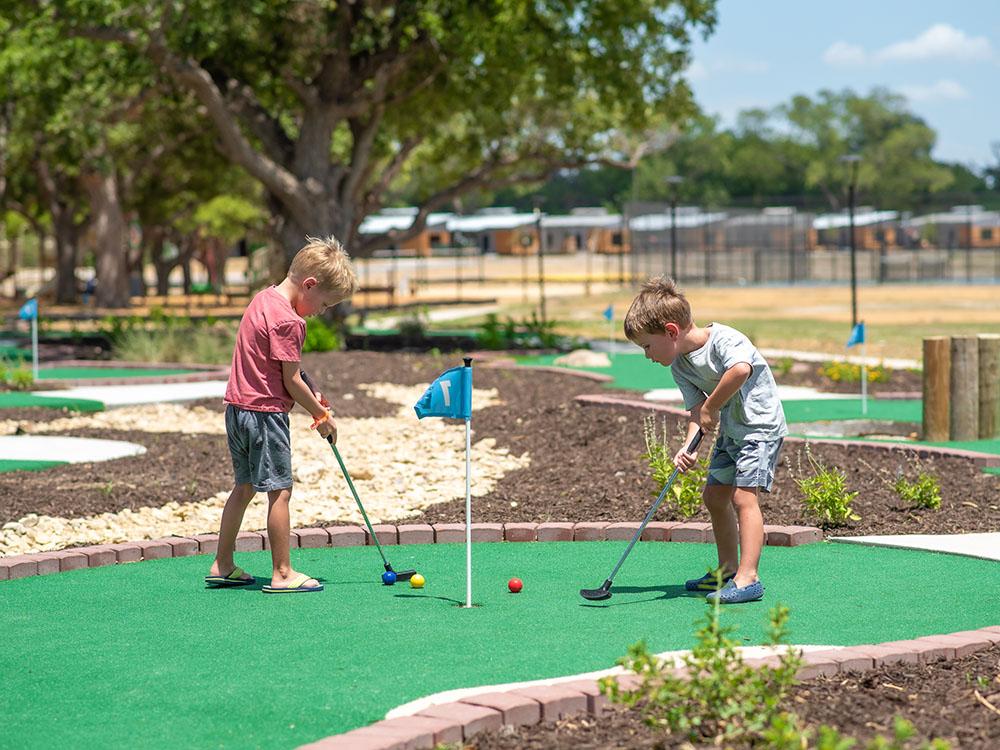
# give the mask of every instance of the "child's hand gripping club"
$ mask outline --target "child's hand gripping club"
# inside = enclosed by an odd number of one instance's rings
[[[303,381],[312,392],[321,405],[325,410],[325,414],[318,417],[314,416],[314,420],[311,426],[312,429],[316,429],[320,435],[329,441],[331,445],[335,445],[337,438],[337,429],[335,424],[333,411],[328,400],[323,396],[310,376],[303,369],[299,369],[299,373]]]

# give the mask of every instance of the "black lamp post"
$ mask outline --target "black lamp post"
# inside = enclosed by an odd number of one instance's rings
[[[676,224],[676,210],[678,185],[683,182],[683,178],[677,175],[672,175],[665,178],[670,188],[671,227],[670,266],[671,278],[676,281],[677,277],[677,247]]]
[[[849,224],[850,240],[850,269],[851,291],[851,309],[852,331],[858,322],[857,305],[856,245],[855,232],[855,197],[858,169],[861,156],[854,154],[841,156],[840,161],[848,165],[849,172],[848,191]]]

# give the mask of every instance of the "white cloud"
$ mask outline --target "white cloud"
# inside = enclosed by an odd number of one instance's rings
[[[709,72],[705,65],[699,61],[694,61],[687,67],[686,76],[690,81],[697,81],[704,80],[709,77]]]
[[[993,54],[990,42],[985,36],[971,37],[960,30],[948,24],[940,23],[932,26],[915,38],[894,43],[878,51],[875,55],[876,60],[901,61],[919,61],[933,59],[950,59],[962,61],[989,60]]]
[[[912,102],[929,102],[966,99],[970,98],[969,92],[960,84],[952,80],[942,79],[931,85],[905,85],[899,87],[900,92]]]
[[[706,63],[699,61],[693,61],[686,71],[688,79],[694,81],[703,80],[720,75],[757,75],[767,73],[770,69],[770,63],[761,60],[745,59],[715,59]]]
[[[984,36],[973,37],[947,23],[939,23],[931,26],[915,38],[892,43],[872,53],[868,53],[862,46],[845,41],[836,41],[827,48],[822,57],[823,61],[829,65],[840,67],[853,67],[888,62],[908,62],[946,59],[964,62],[992,60],[995,56],[989,39]]]
[[[857,66],[864,65],[867,61],[867,55],[863,47],[843,41],[837,41],[830,46],[823,54],[822,58],[825,63],[835,66]]]

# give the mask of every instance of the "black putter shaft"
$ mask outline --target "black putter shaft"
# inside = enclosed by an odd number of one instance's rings
[[[675,468],[662,489],[657,499],[651,507],[609,576],[598,589],[581,589],[580,594],[583,598],[594,601],[607,599],[611,597],[610,589],[615,576],[641,535],[653,515],[672,486],[680,470]],[[703,436],[703,432],[699,429],[693,437],[685,452],[691,453],[697,449]]]
[[[411,569],[399,571],[395,571],[385,556],[376,534],[369,520],[352,480],[331,435],[327,440],[331,446],[341,469],[364,520],[368,530],[383,561],[385,570],[396,575],[397,580],[408,580],[417,572]],[[319,392],[314,381],[304,370],[300,368],[300,375],[307,386],[315,394]],[[320,402],[324,407],[329,407],[329,402],[323,397]]]

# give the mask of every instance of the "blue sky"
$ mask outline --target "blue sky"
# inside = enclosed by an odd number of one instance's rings
[[[820,89],[850,89],[865,95],[875,86],[883,86],[906,96],[911,111],[922,117],[938,134],[934,157],[980,167],[994,162],[989,143],[1000,140],[1000,0],[954,0],[947,2],[888,0],[840,0],[834,3],[805,0],[718,0],[719,23],[708,41],[696,40],[688,79],[703,110],[721,116],[724,125],[731,125],[737,112],[752,107],[768,108],[787,101],[795,94],[815,95]]]

